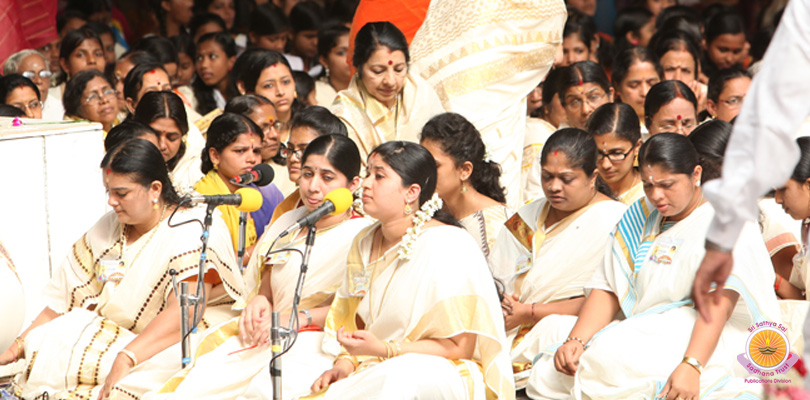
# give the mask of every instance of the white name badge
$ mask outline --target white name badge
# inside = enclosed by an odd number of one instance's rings
[[[519,275],[527,271],[531,268],[532,264],[532,256],[529,254],[523,255],[518,257],[516,261],[516,275]]]
[[[669,238],[660,238],[650,251],[650,260],[662,265],[668,265],[672,264],[676,256],[678,250],[683,243],[683,239]]]
[[[277,265],[286,264],[289,260],[291,256],[290,252],[281,252],[272,254],[265,260],[264,265]]]
[[[99,260],[99,267],[98,280],[102,282],[114,282],[116,284],[122,280],[126,271],[126,263],[122,260]]]
[[[367,294],[369,289],[370,279],[366,273],[362,272],[352,273],[351,280],[352,286],[348,296],[355,297],[363,297]]]

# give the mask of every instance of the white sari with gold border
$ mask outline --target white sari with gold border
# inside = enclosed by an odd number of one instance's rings
[[[177,271],[177,282],[197,276],[201,250],[200,225],[195,222],[175,227],[168,227],[168,217],[133,243],[128,243],[122,258],[121,225],[114,212],[104,215],[74,246],[70,254],[53,276],[44,293],[48,306],[61,316],[32,330],[25,339],[25,354],[30,363],[21,380],[24,398],[33,397],[47,390],[53,398],[96,398],[118,352],[139,334],[167,305],[168,297],[173,291],[170,270]],[[220,218],[214,216],[207,249],[207,270],[216,270],[226,293],[218,298],[209,298],[200,326],[204,328],[233,316],[232,303],[244,296],[244,282],[235,261],[227,228]],[[110,398],[139,398],[142,393],[159,386],[181,367],[181,351],[178,343],[147,360],[143,360],[113,388]],[[126,263],[126,271],[120,283],[98,281],[98,274],[102,260],[121,260]],[[204,208],[180,209],[172,219],[172,224],[204,217]]]
[[[697,316],[690,297],[694,276],[705,253],[704,244],[707,229],[714,213],[709,203],[703,204],[683,220],[662,231],[663,217],[643,198],[628,209],[617,227],[612,244],[605,254],[604,262],[586,288],[606,290],[617,295],[625,319],[613,322],[594,336],[581,358],[577,373],[572,377],[557,372],[553,365],[553,355],[577,321],[575,316],[562,316],[539,322],[547,327],[546,342],[535,359],[527,391],[528,395],[546,398],[590,398],[609,399],[652,398],[660,394],[669,376],[683,359]],[[768,321],[781,323],[781,313],[773,290],[774,272],[770,266],[768,254],[755,224],[749,223],[745,227],[733,251],[734,269],[724,288],[740,293],[740,298],[722,332],[717,346],[700,377],[700,399],[756,398],[762,394],[760,385],[744,383],[748,375],[736,357],[745,351],[750,328],[754,322]]]
[[[349,137],[358,145],[363,165],[371,151],[379,145],[387,141],[402,140],[418,143],[422,128],[429,119],[445,111],[442,104],[431,86],[417,75],[408,73],[404,81],[402,90],[394,107],[388,108],[368,93],[360,79],[355,76],[347,89],[339,92],[330,109],[346,126]]]
[[[269,344],[254,349],[238,352],[246,347],[238,336],[238,317],[206,330],[192,366],[175,375],[160,390],[145,397],[149,399],[165,399],[169,398],[200,399],[271,398],[273,394],[268,367],[272,354]],[[366,218],[352,218],[317,232],[302,293],[299,309],[309,309],[330,303],[345,274],[345,260],[355,234],[372,223]],[[261,272],[268,267],[272,267],[271,281],[274,309],[284,314],[291,311],[294,293],[300,270],[301,256],[293,252],[264,257],[271,244],[281,232],[309,211],[304,207],[300,207],[281,216],[262,236],[256,245],[245,274],[251,289],[249,299],[257,295]],[[294,346],[282,359],[282,393],[285,399],[308,392],[311,385],[324,369],[331,366],[333,358],[320,350],[324,332],[300,332]],[[300,229],[275,243],[274,249],[290,248],[303,251],[305,247],[305,235],[298,237]],[[285,319],[282,323],[285,327],[289,320]]]
[[[544,226],[551,207],[546,199],[540,199],[524,206],[506,223],[499,236],[489,261],[494,276],[504,283],[506,295],[517,294],[520,302],[546,304],[584,296],[584,287],[603,260],[604,254],[611,242],[610,234],[627,208],[621,203],[610,200],[601,201],[581,209],[549,227]],[[513,366],[519,382],[531,365],[532,360],[537,353],[536,344],[544,334],[538,323],[513,329],[509,334]]]
[[[375,262],[369,260],[375,231],[380,227],[378,223],[358,233],[347,261],[347,273],[332,305],[325,330],[324,350],[334,355],[341,351],[334,336],[340,326],[350,332],[358,329],[356,318],[364,321],[364,328],[380,339],[410,342],[433,338],[448,338],[464,333],[477,334],[476,350],[473,360],[450,360],[436,356],[409,354],[383,361],[375,357],[358,357],[361,361],[359,368],[350,376],[307,398],[346,399],[366,399],[371,398],[402,399],[423,398],[514,399],[515,394],[499,303],[493,280],[478,246],[467,233],[458,227],[438,226],[424,229],[416,240],[410,260],[399,260],[396,245]]]
[[[526,97],[541,81],[553,64],[556,49],[562,42],[562,33],[567,14],[563,0],[496,0],[464,2],[462,7],[458,0],[432,0],[424,22],[414,37],[410,47],[413,72],[421,75],[435,90],[446,110],[464,115],[480,131],[493,160],[503,167],[501,182],[507,189],[507,205],[516,210],[521,204],[521,173],[522,153],[526,128]]]

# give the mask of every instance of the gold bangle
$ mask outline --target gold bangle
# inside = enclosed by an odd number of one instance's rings
[[[333,365],[337,363],[337,361],[342,360],[347,360],[352,364],[356,371],[357,367],[358,368],[359,364],[358,360],[356,356],[352,356],[346,353],[342,353],[336,357],[335,361]]]
[[[685,356],[682,361],[682,363],[688,364],[692,367],[701,375],[703,371],[703,367],[701,363],[696,359],[692,357]]]
[[[21,336],[17,336],[19,337],[15,338],[15,343],[18,349],[17,355],[15,357],[15,361],[20,359],[24,357],[24,340]],[[22,355],[23,357],[20,356]]]
[[[137,358],[134,352],[125,348],[119,351],[119,354],[123,354],[129,358],[130,358],[133,364],[131,368],[137,367],[138,363]]]
[[[398,341],[394,340],[389,340],[388,343],[390,344],[393,349],[393,353],[394,353],[393,357],[401,356],[402,354],[402,350],[401,345]]]
[[[383,342],[383,343],[386,349],[386,355],[384,358],[384,359],[388,359],[392,358],[393,349],[390,343],[390,341]]]

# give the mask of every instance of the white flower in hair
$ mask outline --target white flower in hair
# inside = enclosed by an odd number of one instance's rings
[[[354,200],[352,206],[353,209],[358,213],[364,216],[367,215],[364,210],[362,201],[363,191],[362,180],[361,184],[355,192]]]
[[[440,210],[443,204],[437,193],[434,193],[430,200],[426,201],[418,211],[416,211],[413,217],[413,226],[408,228],[401,241],[400,247],[398,251],[398,258],[401,260],[410,260],[412,256],[415,243],[425,223],[431,220],[437,211]]]
[[[486,152],[485,153],[484,156],[483,161],[489,163],[493,162],[492,157],[492,155],[488,149],[484,151]]]
[[[489,163],[493,162],[493,156],[490,150],[489,150],[491,146],[489,146],[487,142],[482,139],[482,141],[484,145],[484,154],[483,161]]]

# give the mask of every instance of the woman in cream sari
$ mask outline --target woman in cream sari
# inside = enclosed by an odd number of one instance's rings
[[[17,341],[24,344],[24,353],[13,345],[0,357],[0,365],[25,356],[29,364],[18,380],[23,398],[31,398],[44,392],[59,398],[137,398],[143,393],[157,387],[181,368],[180,306],[172,287],[172,273],[178,281],[191,279],[189,292],[195,292],[201,249],[199,224],[194,223],[171,227],[168,219],[173,224],[204,218],[201,209],[177,208],[180,200],[172,186],[158,148],[145,140],[135,139],[125,142],[108,152],[102,163],[104,181],[110,197],[109,204],[114,210],[103,217],[73,246],[73,250],[44,291],[48,305]],[[206,307],[199,326],[206,327],[232,317],[231,304],[243,295],[244,283],[235,262],[225,225],[216,217],[208,243],[205,281]]]
[[[489,159],[486,147],[479,133],[471,123],[459,114],[445,113],[432,118],[424,127],[420,136],[421,144],[429,151],[436,161],[438,181],[436,187],[436,192],[443,201],[446,208],[475,239],[480,245],[485,257],[489,257],[492,247],[504,223],[514,212],[504,205],[505,201],[504,189],[500,184],[500,166]]]
[[[338,355],[333,368],[325,372],[312,386],[314,394],[304,398],[349,399],[385,398],[390,399],[436,398],[469,399],[497,398],[515,399],[502,325],[497,322],[499,312],[497,292],[478,245],[463,230],[439,221],[452,222],[452,217],[439,211],[441,202],[435,194],[436,166],[429,152],[417,144],[400,141],[386,142],[373,151],[368,161],[369,176],[364,180],[363,202],[365,211],[380,222],[358,233],[348,256],[346,274],[326,321],[324,349]]]
[[[758,326],[781,324],[779,307],[771,285],[774,279],[773,269],[761,267],[768,264],[768,255],[756,226],[748,223],[734,249],[735,269],[725,285],[719,302],[710,304],[711,323],[697,317],[690,298],[694,275],[703,257],[705,236],[713,211],[703,198],[700,187],[701,170],[697,154],[686,137],[672,133],[662,133],[650,138],[641,148],[639,159],[646,196],[627,210],[614,233],[611,248],[605,254],[604,263],[587,286],[590,293],[577,318],[561,316],[544,321],[548,339],[537,356],[527,390],[529,396],[544,398],[591,398],[614,399],[640,398],[693,399],[729,399],[762,394],[760,385],[746,383],[749,373],[738,358],[751,365],[753,359],[763,364],[762,356],[768,351],[748,347],[746,343]],[[779,347],[786,342],[779,337],[766,345]],[[788,359],[788,351],[783,351],[774,357],[778,361]],[[623,319],[610,323],[619,311]]]
[[[390,22],[371,22],[362,27],[356,37],[352,62],[358,73],[352,80],[348,89],[340,92],[331,107],[332,112],[345,123],[349,133],[349,137],[357,143],[364,161],[374,147],[388,141],[397,140],[418,141],[418,135],[422,127],[431,117],[444,111],[441,102],[433,90],[421,77],[409,73],[408,63],[410,59],[407,42],[402,33]]]
[[[160,149],[169,170],[169,174],[176,191],[182,194],[191,193],[193,186],[204,176],[200,169],[200,153],[201,145],[194,147],[190,146],[186,142],[190,134],[190,127],[182,100],[175,93],[168,91],[151,91],[144,94],[139,99],[132,118],[135,121],[148,125],[156,131],[158,139],[156,145]],[[134,73],[139,73],[141,68],[137,68]]]
[[[271,246],[282,231],[322,204],[325,195],[337,188],[356,189],[359,184],[360,156],[355,144],[345,136],[325,135],[317,138],[308,146],[302,158],[303,167],[299,190],[305,205],[282,215],[265,233],[259,241],[245,273],[254,284],[248,304],[241,316],[206,331],[194,364],[174,377],[157,393],[152,393],[146,398],[222,399],[249,398],[271,398],[273,393],[268,367],[272,354],[268,342],[271,311],[280,311],[282,324],[286,326],[292,309],[294,292],[300,269],[301,257],[292,251],[268,254]],[[331,365],[332,357],[320,351],[324,333],[320,331],[333,297],[345,274],[345,258],[354,236],[371,222],[357,216],[350,210],[341,214],[322,218],[316,224],[317,232],[302,293],[298,316],[302,329],[290,351],[282,359],[282,393],[285,399],[297,394],[307,393],[312,381],[325,369]],[[306,230],[299,229],[278,240],[272,250],[288,248],[303,251],[305,247]]]
[[[592,138],[587,132],[574,128],[564,128],[551,135],[540,156],[541,176],[545,197],[524,206],[506,223],[496,241],[489,263],[495,277],[504,283],[506,296],[503,305],[506,328],[512,340],[512,363],[520,387],[524,384],[534,356],[536,343],[544,333],[537,323],[552,314],[576,315],[584,300],[584,285],[596,269],[609,243],[609,234],[627,207],[599,191],[609,192],[596,173],[596,147]]]

